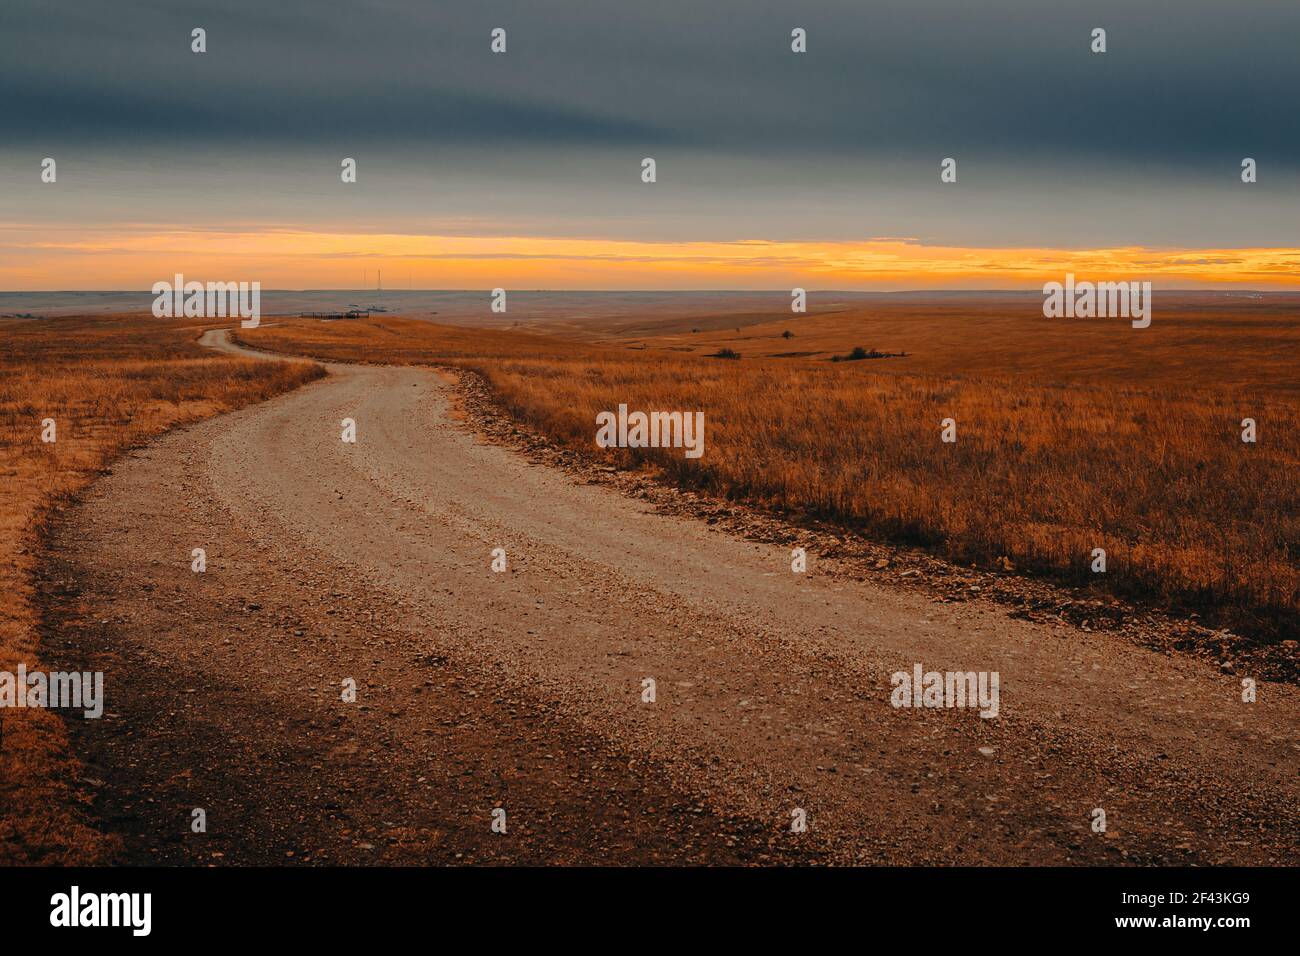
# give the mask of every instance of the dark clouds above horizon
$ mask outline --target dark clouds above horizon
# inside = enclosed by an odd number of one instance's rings
[[[592,2],[385,0],[230,0],[204,3],[181,0],[6,0],[0,13],[0,83],[7,92],[0,129],[6,143],[186,137],[224,142],[330,142],[362,135],[410,145],[563,144],[691,146],[702,150],[903,153],[910,150],[1113,156],[1183,165],[1219,155],[1264,155],[1271,165],[1297,165],[1300,134],[1293,112],[1300,85],[1300,4],[1271,0],[1046,4],[1038,0],[849,2],[845,0]],[[496,57],[488,51],[488,32],[497,25],[509,30],[509,53]],[[809,30],[809,54],[791,55],[788,34],[795,25]],[[196,25],[208,30],[208,54],[189,52],[189,30]],[[1109,53],[1089,53],[1089,30],[1107,27]]]
[[[1112,201],[1110,233],[1094,222],[1070,241],[1177,242],[1194,243],[1286,240],[1300,184],[1300,128],[1292,115],[1300,81],[1300,4],[1270,0],[1053,4],[1035,0],[802,0],[599,2],[592,0],[332,0],[77,0],[5,0],[0,7],[0,143],[8,176],[14,150],[92,151],[242,162],[314,151],[358,157],[381,208],[375,168],[392,168],[405,191],[428,156],[461,157],[441,172],[479,194],[454,210],[461,219],[515,189],[538,167],[540,189],[559,179],[553,205],[524,195],[516,207],[540,223],[573,208],[582,182],[615,189],[605,156],[694,156],[697,191],[672,205],[673,169],[660,176],[666,202],[679,218],[654,220],[636,198],[610,215],[644,223],[645,234],[699,234],[707,226],[688,223],[690,205],[710,196],[715,216],[745,219],[758,191],[780,214],[750,216],[757,234],[774,236],[799,203],[819,213],[789,228],[812,236],[853,234],[835,213],[858,175],[895,194],[872,201],[882,218],[864,227],[867,234],[912,235],[949,241],[1048,241],[1035,209],[1051,217],[1073,188],[1087,201]],[[933,207],[938,159],[957,156],[967,201]],[[1257,158],[1270,200],[1240,196],[1239,165],[1243,156]],[[1185,208],[1203,185],[1229,236],[1214,235],[1204,213]],[[488,51],[490,29],[507,28],[510,52],[500,57]],[[729,182],[728,164],[771,167],[745,182]],[[1095,25],[1108,29],[1108,53],[1091,54],[1088,36]],[[191,54],[188,34],[197,25],[208,30],[208,53]],[[807,28],[809,53],[790,53],[790,29]],[[600,232],[600,209],[580,216],[583,230]],[[30,209],[28,193],[8,196],[21,213]],[[261,184],[272,199],[294,192]],[[1124,195],[1136,206],[1125,224]]]

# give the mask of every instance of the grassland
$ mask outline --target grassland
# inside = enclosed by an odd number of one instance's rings
[[[1300,397],[1300,296],[1272,294],[1258,300],[1228,294],[1164,293],[1158,296],[1152,328],[1133,331],[1124,320],[1067,320],[1043,318],[1040,296],[942,296],[885,300],[865,307],[846,301],[806,315],[740,314],[669,320],[627,341],[640,346],[703,355],[728,347],[748,359],[779,358],[817,365],[857,346],[889,353],[907,352],[906,360],[878,360],[869,371],[875,374],[921,374],[1025,383],[1120,386],[1159,393],[1184,388],[1228,390],[1247,395]]]
[[[331,360],[458,366],[482,375],[508,414],[582,454],[653,471],[663,479],[788,515],[834,521],[862,535],[925,546],[953,560],[1047,575],[1068,583],[1182,608],[1271,642],[1294,637],[1300,614],[1300,484],[1299,322],[1293,308],[1239,301],[1213,308],[1200,299],[1161,313],[1143,333],[1103,322],[1048,323],[1028,303],[975,301],[870,306],[804,316],[679,317],[633,339],[590,330],[579,340],[504,330],[467,329],[399,318],[325,323],[298,319],[236,335],[250,345]],[[123,450],[171,427],[277,394],[321,374],[313,365],[250,362],[199,348],[196,326],[138,317],[0,322],[0,671],[60,664],[41,661],[32,576],[43,529],[50,516]],[[77,805],[77,770],[60,717],[45,710],[0,711],[0,862],[95,862],[111,850]],[[696,462],[668,449],[600,450],[593,443],[595,415],[625,402],[632,408],[705,411],[707,452]],[[832,363],[857,346],[907,356]],[[1258,444],[1240,442],[1240,421],[1247,416],[1259,422]],[[1091,574],[1088,557],[1096,546],[1108,551],[1107,574]],[[939,441],[943,418],[957,421],[957,443]],[[40,441],[45,418],[57,421],[58,442]],[[725,347],[741,353],[740,361],[707,358]]]
[[[1300,617],[1300,511],[1297,371],[1300,329],[1293,307],[1256,306],[1248,299],[1209,305],[1197,298],[1159,314],[1151,329],[1139,331],[1118,320],[1045,321],[1035,300],[871,307],[829,315],[796,316],[692,332],[688,326],[626,343],[587,344],[512,331],[470,330],[395,318],[332,323],[296,322],[240,334],[247,344],[324,359],[459,365],[484,376],[505,411],[561,444],[630,467],[652,467],[666,480],[792,516],[831,520],[864,535],[924,546],[954,561],[1029,571],[1071,584],[1191,611],[1266,641],[1293,637]],[[622,403],[645,410],[704,410],[707,450],[698,462],[667,449],[599,450],[593,443],[595,415]],[[832,363],[857,345],[908,357]],[[1243,418],[1258,422],[1259,442],[1241,441]],[[1107,550],[1107,573],[1089,570],[1094,548]],[[955,419],[958,441],[941,443],[940,422]],[[740,362],[707,358],[722,347],[741,352]]]
[[[36,610],[33,606],[32,575],[43,529],[52,514],[123,450],[167,429],[274,395],[320,375],[320,368],[309,363],[265,363],[219,355],[195,344],[200,331],[185,324],[144,317],[0,321],[0,595],[0,670],[13,672],[21,660],[28,669],[59,669],[60,661],[41,661]],[[86,825],[74,785],[79,769],[68,749],[63,720],[52,710],[0,710],[0,863],[95,863],[111,850],[101,835]],[[43,420],[55,421],[56,442],[42,442]]]

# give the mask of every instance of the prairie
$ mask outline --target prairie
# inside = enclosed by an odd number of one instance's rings
[[[201,330],[190,323],[162,321],[147,316],[0,322],[0,594],[0,671],[14,672],[21,661],[29,671],[43,667],[58,670],[61,662],[41,660],[39,617],[34,601],[36,554],[49,517],[106,467],[117,454],[169,428],[269,397],[322,375],[322,369],[310,363],[267,363],[217,354],[195,344]],[[87,825],[77,798],[79,766],[68,750],[65,728],[57,712],[36,709],[0,710],[0,863],[89,863],[103,859],[109,848],[101,834]],[[42,441],[44,420],[53,418],[55,442]]]
[[[1190,295],[1182,305],[1157,312],[1152,329],[1132,331],[1124,321],[1096,320],[1051,324],[1034,298],[916,301],[770,320],[754,314],[730,327],[692,332],[688,318],[657,334],[596,344],[516,331],[457,328],[398,318],[326,323],[299,321],[237,334],[248,345],[330,360],[452,365],[483,375],[504,411],[562,445],[625,467],[651,467],[665,480],[792,517],[834,521],[854,533],[925,547],[955,562],[1016,569],[1075,585],[1184,610],[1265,641],[1293,637],[1300,610],[1300,516],[1297,363],[1300,329],[1289,297],[1266,303],[1234,299],[1228,307]],[[695,461],[672,449],[597,449],[596,416],[624,403],[633,408],[703,410],[707,452]],[[907,357],[830,362],[856,344]],[[1258,442],[1242,442],[1244,418],[1257,422]],[[941,421],[955,421],[957,442],[941,442]],[[1106,550],[1106,573],[1093,573],[1091,555]],[[739,362],[709,358],[722,347],[740,352]]]
[[[717,315],[703,321],[683,318],[644,330],[631,342],[644,347],[704,355],[729,347],[748,359],[779,358],[819,363],[858,346],[890,353],[907,352],[906,360],[877,360],[872,373],[921,373],[966,378],[1029,380],[1044,384],[1116,385],[1155,392],[1189,387],[1264,396],[1300,396],[1300,295],[1263,293],[1260,299],[1209,293],[1156,293],[1152,328],[1134,331],[1124,319],[1048,319],[1043,317],[1041,295],[908,296],[861,305],[851,301],[833,302],[822,311],[813,296],[808,315],[773,314]]]
[[[1077,587],[1189,612],[1263,642],[1294,639],[1300,614],[1300,519],[1297,351],[1300,327],[1287,296],[1220,304],[1197,296],[1156,314],[1152,328],[1138,332],[1099,320],[1065,326],[1044,321],[1034,299],[950,298],[872,303],[790,317],[754,311],[661,317],[636,329],[593,323],[558,334],[449,326],[399,317],[333,322],[292,319],[235,334],[250,346],[334,361],[450,366],[480,374],[505,412],[549,439],[598,460],[785,516],[837,523],[849,534],[925,547],[953,561],[1043,576]],[[264,363],[212,352],[195,344],[203,326],[140,316],[0,322],[0,555],[0,670],[59,666],[41,659],[35,574],[42,533],[52,515],[124,450],[168,428],[276,395],[323,374],[311,363]],[[111,854],[111,843],[86,822],[79,774],[60,716],[45,710],[0,711],[0,862],[94,862]],[[598,448],[597,416],[625,404],[635,409],[703,412],[706,453],[692,460],[675,448]],[[892,357],[834,362],[858,347]],[[1107,551],[1106,574],[1089,570],[1094,548]],[[1241,420],[1257,421],[1258,442],[1241,441]],[[945,418],[956,421],[957,442],[939,440]],[[56,422],[57,442],[40,440],[46,418]],[[736,361],[708,357],[725,348],[740,354]]]

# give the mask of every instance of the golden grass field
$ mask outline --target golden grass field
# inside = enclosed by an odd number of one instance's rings
[[[669,323],[678,328],[628,341],[585,344],[515,331],[468,330],[397,318],[322,323],[306,319],[238,334],[246,344],[330,360],[449,364],[482,374],[506,411],[559,443],[630,466],[653,466],[667,480],[790,515],[831,520],[867,535],[927,547],[955,561],[1035,572],[1066,582],[1192,611],[1266,641],[1293,635],[1300,616],[1300,491],[1297,486],[1300,329],[1293,306],[1226,298],[1221,306],[1194,297],[1159,314],[1149,330],[1132,330],[1123,320],[1046,320],[1037,299],[890,304],[766,321],[713,319],[695,333],[688,318]],[[643,410],[704,410],[707,452],[695,462],[670,449],[600,450],[594,445],[595,415],[623,403]],[[908,357],[835,363],[827,360],[858,345]],[[1107,574],[1090,572],[1092,549],[1107,550]],[[1241,420],[1258,422],[1259,442],[1241,442]],[[957,422],[957,443],[939,441],[944,418]],[[741,360],[708,358],[722,346],[735,349]]]
[[[713,316],[706,322],[686,318],[670,323],[673,329],[635,339],[635,344],[706,354],[728,346],[746,358],[783,357],[805,359],[814,363],[859,346],[884,352],[908,352],[906,361],[883,360],[873,363],[872,372],[1009,379],[1012,386],[1030,380],[1044,384],[1116,385],[1154,392],[1185,388],[1245,391],[1248,395],[1300,397],[1300,296],[1270,296],[1258,301],[1237,295],[1160,293],[1152,328],[1133,331],[1124,320],[1050,320],[1041,315],[1041,297],[967,296],[886,301],[863,308],[847,302],[830,306],[833,311],[805,315],[751,316],[752,323],[730,323],[727,316]]]
[[[647,467],[664,479],[800,518],[830,520],[868,536],[924,546],[957,561],[1041,573],[1068,583],[1184,609],[1268,641],[1294,637],[1300,614],[1300,493],[1299,489],[1300,323],[1290,306],[1239,300],[1209,308],[1202,299],[1157,315],[1151,329],[1136,332],[1120,321],[1044,321],[1036,301],[948,300],[851,307],[828,314],[677,317],[633,338],[590,331],[580,340],[522,332],[444,326],[397,317],[331,322],[291,319],[234,336],[249,345],[330,360],[457,366],[482,375],[507,413],[565,446],[630,467]],[[144,316],[0,322],[0,589],[0,671],[42,663],[32,577],[47,518],[125,449],[171,427],[273,396],[322,374],[313,364],[259,363],[199,348],[200,326]],[[112,850],[84,821],[62,719],[50,711],[0,711],[0,862],[95,862]],[[695,462],[670,449],[602,450],[594,445],[595,415],[623,403],[634,409],[705,411],[706,452]],[[908,357],[832,363],[855,346]],[[1108,550],[1108,574],[1090,574],[1088,557],[1095,546]],[[1258,444],[1240,442],[1240,421],[1247,416],[1259,422]],[[958,442],[940,443],[940,421],[956,419]],[[39,440],[44,418],[57,421],[57,443]],[[708,358],[722,347],[741,353],[739,361]]]
[[[12,672],[22,660],[29,669],[60,669],[60,661],[41,662],[32,576],[43,529],[50,515],[123,451],[169,428],[264,399],[319,376],[322,370],[310,363],[266,363],[217,354],[196,344],[199,332],[194,325],[144,317],[0,321],[0,528],[0,668]],[[51,710],[0,710],[0,863],[95,863],[110,851],[101,835],[85,825],[73,785],[79,768],[69,749],[61,716]],[[55,419],[56,442],[41,441],[42,420]]]

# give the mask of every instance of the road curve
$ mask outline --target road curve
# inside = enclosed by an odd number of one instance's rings
[[[52,540],[51,575],[71,584],[52,612],[58,641],[106,671],[109,719],[72,725],[94,777],[103,824],[123,834],[130,860],[177,862],[439,863],[798,862],[1022,864],[1098,863],[1294,864],[1300,861],[1300,692],[1288,685],[1260,683],[1256,702],[1243,703],[1239,679],[1105,635],[1020,620],[981,602],[954,604],[821,574],[812,553],[807,574],[791,573],[789,550],[739,539],[692,519],[665,515],[603,485],[587,485],[478,437],[452,414],[452,384],[431,369],[333,365],[320,383],[171,434],[122,460],[63,521]],[[891,707],[891,673],[923,669],[999,672],[1000,715],[984,720],[974,710]],[[244,353],[222,332],[207,332],[204,345]],[[206,572],[191,571],[191,550],[206,549]],[[342,420],[355,421],[356,443],[341,441]],[[507,571],[492,571],[494,548],[504,548]],[[340,699],[347,679],[358,685],[355,703]],[[205,810],[206,834],[190,826],[197,808]],[[655,701],[643,700],[644,679],[655,680]]]

